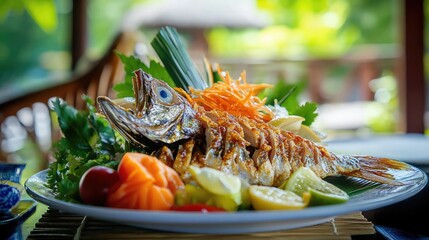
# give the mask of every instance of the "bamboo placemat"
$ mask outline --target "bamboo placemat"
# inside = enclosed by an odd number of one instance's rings
[[[27,239],[128,239],[261,239],[265,238],[276,239],[334,239],[351,239],[351,236],[376,234],[373,224],[366,219],[360,212],[350,214],[338,217],[328,222],[322,224],[290,230],[269,232],[241,234],[232,234],[224,235],[177,233],[167,232],[145,229],[97,220],[93,218],[62,212],[50,208],[41,218],[29,235]]]

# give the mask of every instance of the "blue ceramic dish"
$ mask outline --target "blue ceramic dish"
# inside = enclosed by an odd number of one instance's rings
[[[0,214],[7,213],[19,203],[22,194],[23,188],[20,184],[21,177],[23,169],[25,168],[25,164],[0,162]]]
[[[23,169],[24,171],[25,165],[24,163],[14,163],[0,162],[0,180],[8,180],[19,184],[21,177]]]
[[[5,180],[0,180],[0,213],[6,213],[8,212],[19,203],[23,189],[22,186],[17,183],[11,181]]]

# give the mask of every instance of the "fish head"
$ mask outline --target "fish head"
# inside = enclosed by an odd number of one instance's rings
[[[160,144],[169,144],[195,136],[201,129],[199,121],[195,118],[196,112],[187,100],[179,94],[166,83],[153,77],[149,74],[140,69],[135,71],[132,79],[134,94],[134,99],[119,99],[113,100],[104,96],[97,97],[97,102],[101,112],[105,115],[111,126],[119,132],[125,139],[134,144],[144,147]]]

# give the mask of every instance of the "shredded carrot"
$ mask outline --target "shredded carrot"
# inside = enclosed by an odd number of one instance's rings
[[[223,73],[219,66],[217,70],[223,81],[215,82],[211,87],[201,90],[190,88],[190,96],[183,91],[179,92],[186,97],[191,104],[196,104],[203,107],[206,110],[222,110],[234,115],[242,115],[260,122],[267,122],[273,118],[273,112],[265,105],[266,99],[261,99],[256,96],[261,91],[266,88],[273,87],[269,84],[250,84],[246,82],[246,71],[242,72],[239,79],[235,80],[232,78],[228,72]]]

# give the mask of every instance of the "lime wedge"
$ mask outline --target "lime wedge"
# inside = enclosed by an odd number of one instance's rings
[[[349,197],[346,192],[342,190],[334,185],[322,179],[315,174],[310,168],[306,167],[300,167],[297,171],[293,173],[287,182],[280,187],[282,188],[291,191],[299,195],[301,195],[307,192],[310,193],[311,197],[309,205],[324,205],[342,203],[348,201]]]
[[[221,195],[229,195],[239,193],[241,189],[241,181],[239,177],[231,175],[225,173],[212,168],[205,167],[201,168],[194,166],[190,166],[190,171],[192,175],[198,184],[205,189],[210,192],[214,194]]]
[[[263,186],[253,185],[249,187],[249,193],[252,205],[256,210],[296,210],[305,208],[308,204],[310,196],[308,193],[304,194],[303,193],[303,197],[300,196],[291,191],[279,189],[279,188]]]
[[[300,167],[294,172],[292,174],[288,180],[279,187],[282,188],[282,189],[292,191],[301,196],[304,192],[308,192],[308,187],[310,186],[314,186],[320,184],[321,178],[318,177],[310,168],[306,167]]]
[[[319,205],[326,205],[343,203],[348,201],[349,197],[345,192],[331,184],[329,185],[323,186],[321,190],[314,189],[310,187],[308,189],[311,196],[310,201],[310,205],[314,206]],[[334,186],[334,188],[331,187]]]

